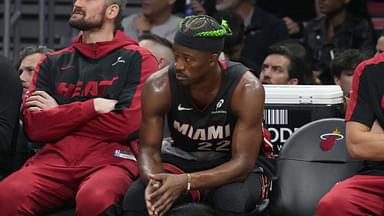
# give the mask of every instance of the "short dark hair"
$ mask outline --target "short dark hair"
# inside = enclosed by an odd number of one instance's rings
[[[342,71],[347,70],[354,70],[357,65],[364,60],[368,58],[369,57],[356,49],[347,49],[340,53],[336,54],[335,59],[331,62],[330,69],[331,67],[331,72],[334,76],[339,78],[341,75]]]
[[[172,51],[173,47],[173,44],[167,39],[154,34],[148,33],[144,33],[146,34],[142,34],[138,39],[139,41],[146,40],[150,40],[162,45],[171,49]]]
[[[289,77],[290,79],[294,78],[298,78],[298,84],[302,85],[305,84],[313,84],[313,78],[312,73],[308,64],[308,60],[307,55],[305,48],[301,45],[295,42],[288,41],[286,42],[282,42],[275,44],[271,46],[267,49],[265,57],[270,56],[268,55],[276,54],[284,56],[288,58],[290,62],[289,64],[288,71]]]
[[[22,49],[19,54],[19,58],[16,65],[17,70],[19,68],[21,63],[24,59],[25,58],[30,55],[37,53],[42,54],[46,54],[49,52],[53,51],[53,50],[43,45],[30,45],[32,46],[28,46]]]

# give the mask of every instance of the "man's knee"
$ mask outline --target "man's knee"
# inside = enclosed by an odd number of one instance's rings
[[[333,191],[330,191],[321,198],[318,204],[316,211],[316,215],[322,216],[323,215],[329,215],[331,211],[335,213],[348,209],[348,206],[349,202],[346,196],[348,196],[349,195]]]
[[[25,198],[29,195],[30,191],[26,186],[28,183],[24,180],[26,179],[8,179],[9,177],[4,179],[4,180],[0,182],[0,207],[2,214],[7,215],[11,215],[15,213],[22,203],[26,204],[26,200]],[[29,212],[29,208],[25,208],[25,212]]]
[[[115,194],[111,193],[107,190],[104,188],[93,187],[89,185],[89,186],[80,189],[77,194],[76,197],[76,214],[79,215],[98,215],[117,202],[117,198]]]
[[[123,203],[123,210],[126,211],[139,212],[143,211],[146,212],[145,197],[144,198],[145,190],[145,186],[139,179],[135,181],[134,181],[129,188],[124,198]],[[131,214],[126,214],[129,215]]]
[[[28,195],[30,191],[30,187],[28,182],[24,179],[12,178],[12,176],[10,176],[1,181],[0,184],[0,191],[1,191],[0,196],[0,200],[4,199],[8,201],[4,203],[6,203],[8,203],[14,199],[11,198],[15,197],[19,200],[23,197]],[[1,203],[3,203],[4,202],[0,202]]]
[[[242,190],[242,187],[236,187],[236,185],[230,184],[229,185],[223,186],[217,189],[214,193],[213,197],[213,201],[214,207],[217,212],[222,212],[222,213],[226,212],[230,213],[231,212],[235,214],[239,214],[246,213],[252,211],[256,207],[258,199],[256,192],[254,196],[248,192]]]

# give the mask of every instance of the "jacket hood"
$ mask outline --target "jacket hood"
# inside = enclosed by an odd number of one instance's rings
[[[116,31],[114,37],[112,41],[97,42],[95,43],[86,44],[82,43],[82,38],[83,34],[81,32],[74,40],[72,46],[81,53],[89,58],[95,59],[103,57],[117,49],[125,46],[132,45],[138,45],[138,43],[131,38],[126,35],[121,31]]]

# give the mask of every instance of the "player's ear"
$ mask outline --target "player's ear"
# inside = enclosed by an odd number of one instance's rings
[[[113,4],[109,5],[106,11],[106,16],[111,19],[112,19],[116,18],[119,13],[120,7],[116,4]]]
[[[210,66],[214,66],[217,64],[214,64],[218,61],[219,57],[219,54],[217,53],[212,53],[211,55],[210,53],[209,62]]]

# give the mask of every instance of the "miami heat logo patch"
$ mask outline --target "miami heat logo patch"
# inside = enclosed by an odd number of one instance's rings
[[[328,133],[324,134],[321,135],[320,138],[322,140],[320,144],[320,148],[324,151],[330,151],[333,147],[336,141],[339,140],[344,139],[344,136],[343,136],[338,128],[336,128],[332,133]]]

